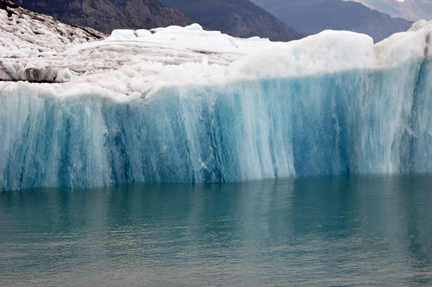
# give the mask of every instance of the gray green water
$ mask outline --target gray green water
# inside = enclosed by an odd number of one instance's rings
[[[0,286],[7,286],[363,286],[432,286],[432,175],[386,175],[376,176],[297,178],[215,185],[138,184],[108,188],[80,190],[56,189],[25,190],[0,193]]]

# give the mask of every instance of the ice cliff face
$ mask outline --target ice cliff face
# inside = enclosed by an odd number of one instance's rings
[[[288,43],[273,43],[260,39],[237,39],[212,31],[203,31],[197,24],[185,28],[173,27],[148,31],[116,30],[107,40],[74,46],[58,54],[42,57],[19,58],[37,66],[46,63],[63,63],[71,72],[71,81],[54,84],[42,84],[23,82],[0,82],[0,189],[5,190],[46,186],[91,187],[141,181],[174,182],[224,182],[276,177],[312,175],[363,174],[395,172],[432,172],[432,63],[430,54],[432,23],[419,22],[408,32],[397,34],[375,45],[370,37],[357,33],[328,31],[301,40]],[[17,58],[3,58],[13,64]]]

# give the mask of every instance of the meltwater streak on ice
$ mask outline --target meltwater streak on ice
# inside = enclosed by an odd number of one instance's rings
[[[393,56],[406,55],[400,45],[415,33],[408,34],[403,41],[393,38],[388,45],[375,46],[376,53],[386,53],[378,59],[382,68],[369,68],[336,70],[332,73],[317,73],[309,75],[303,70],[298,77],[292,76],[290,70],[280,77],[263,74],[254,80],[246,77],[220,84],[173,86],[158,90],[150,97],[121,102],[108,97],[102,97],[98,89],[85,91],[85,95],[57,97],[54,91],[29,83],[4,84],[0,102],[0,188],[5,190],[43,186],[91,187],[143,181],[195,183],[193,182],[220,182],[302,175],[364,174],[390,172],[432,172],[432,119],[430,113],[432,106],[432,63],[428,56],[428,36],[415,37],[423,45],[409,50],[412,55],[393,65],[387,64]],[[252,59],[246,59],[244,65],[234,62],[230,69],[241,71]],[[255,72],[248,67],[246,74]],[[419,48],[423,55],[417,56]]]

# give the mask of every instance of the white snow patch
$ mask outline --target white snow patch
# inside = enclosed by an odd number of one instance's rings
[[[84,94],[84,90],[91,90],[120,101],[129,100],[139,97],[149,97],[161,89],[174,86],[223,84],[232,81],[253,80],[289,77],[297,77],[359,69],[381,69],[408,61],[424,58],[426,52],[430,47],[431,22],[418,22],[407,32],[396,34],[374,46],[372,38],[367,35],[344,31],[327,31],[296,41],[285,43],[273,42],[255,37],[247,39],[234,38],[218,31],[205,31],[197,23],[186,27],[173,26],[148,30],[116,30],[105,40],[97,41],[84,31],[65,24],[60,24],[50,17],[40,21],[34,18],[15,14],[10,17],[1,9],[0,14],[0,76],[4,74],[4,79],[25,80],[30,76],[36,80],[46,78],[52,82],[71,82],[63,84],[61,89],[55,88],[55,92],[59,97]]]

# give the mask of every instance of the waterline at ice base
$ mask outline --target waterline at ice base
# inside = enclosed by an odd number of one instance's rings
[[[377,44],[367,35],[341,31],[328,31],[296,41],[280,43],[257,38],[239,39],[213,31],[205,31],[197,24],[183,28],[175,26],[148,31],[116,30],[105,40],[71,46],[62,51],[42,52],[24,47],[15,58],[2,56],[2,69],[12,80],[0,82],[0,190],[61,186],[75,188],[82,188],[140,182],[215,183],[295,176],[394,173],[432,173],[432,22],[421,21],[414,24],[409,31],[396,34]],[[51,71],[56,68],[52,81],[43,81],[43,72]],[[30,72],[39,71],[40,82]]]

